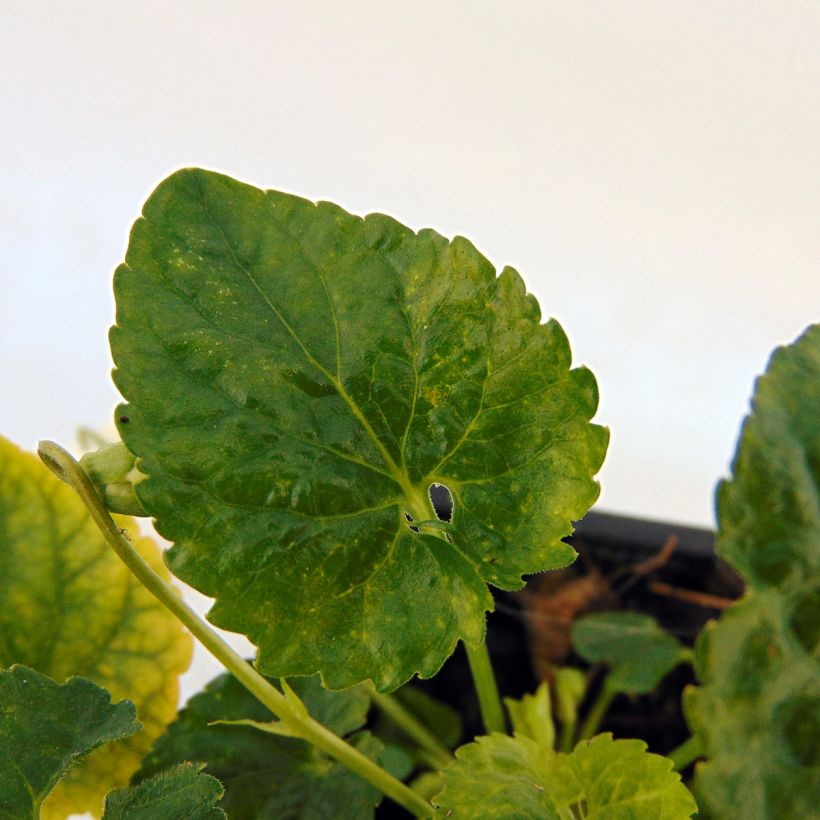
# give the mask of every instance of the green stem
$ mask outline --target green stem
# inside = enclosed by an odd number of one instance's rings
[[[379,709],[398,727],[409,737],[417,742],[419,746],[429,752],[436,768],[443,768],[453,761],[453,757],[451,753],[433,734],[426,726],[422,723],[394,696],[380,693],[373,691],[370,696]]]
[[[596,734],[601,722],[613,699],[618,693],[608,685],[608,681],[605,680],[601,690],[597,697],[592,704],[581,727],[578,737],[579,740],[584,740],[589,738]]]
[[[700,738],[694,735],[688,739],[667,755],[673,762],[675,771],[681,772],[697,759],[703,756],[704,752]]]
[[[466,652],[478,697],[481,714],[487,733],[494,732],[506,733],[506,722],[497,685],[486,645],[483,641],[476,649],[465,644]]]
[[[181,599],[174,589],[148,565],[125,538],[103,504],[88,477],[74,458],[56,443],[46,441],[40,443],[39,454],[44,463],[62,480],[71,486],[79,495],[107,542],[136,577],[253,695],[298,736],[325,752],[346,766],[417,817],[429,817],[432,813],[432,807],[408,787],[349,744],[302,711],[301,704],[292,703],[237,653]]]
[[[559,738],[558,750],[562,752],[569,753],[572,751],[573,747],[577,721],[562,721]]]

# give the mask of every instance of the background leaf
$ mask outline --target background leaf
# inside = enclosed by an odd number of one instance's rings
[[[23,666],[16,666],[0,671],[0,816],[6,820],[30,820],[40,817],[40,805],[75,762],[103,744],[126,737],[139,730],[135,707],[128,700],[112,705],[109,693],[89,680],[75,677],[62,684]]]
[[[577,653],[590,663],[605,662],[612,668],[605,684],[613,691],[625,693],[643,694],[653,691],[668,672],[678,664],[690,658],[692,653],[675,638],[663,630],[651,616],[634,612],[610,612],[586,616],[574,622],[572,628],[572,644]]]
[[[744,424],[730,480],[718,486],[718,552],[739,570],[748,584],[747,594],[701,634],[697,647],[697,671],[701,686],[689,693],[684,704],[691,727],[700,737],[708,759],[696,768],[696,790],[707,816],[757,818],[814,816],[820,803],[820,561],[820,326],[813,326],[792,346],[775,350],[766,373],[757,381],[751,413]]]
[[[333,205],[252,187],[201,169],[175,173],[153,192],[132,232],[126,259],[115,275],[117,323],[110,333],[117,385],[127,402],[116,412],[120,434],[147,478],[135,490],[162,535],[175,542],[168,559],[175,574],[217,600],[209,616],[215,624],[246,634],[260,648],[259,669],[276,677],[320,673],[333,689],[370,678],[382,691],[395,688],[415,673],[434,675],[460,638],[475,646],[483,637],[485,612],[493,605],[485,582],[517,589],[523,574],[568,564],[575,554],[561,540],[598,496],[593,477],[604,457],[608,433],[589,422],[597,406],[597,385],[587,369],[570,370],[569,344],[556,321],[540,324],[540,309],[513,269],[499,275],[465,238],[448,241],[429,229],[417,234],[382,214],[358,218]],[[427,491],[434,482],[448,486],[454,501],[452,534],[409,528],[406,513],[418,521],[436,519]]]
[[[178,709],[178,677],[189,665],[192,641],[174,617],[136,580],[107,545],[74,492],[51,474],[36,456],[23,452],[0,436],[0,665],[22,663],[61,681],[72,674],[85,676],[108,689],[114,698],[128,697],[136,704],[143,731],[88,758],[60,784],[44,807],[44,816],[64,817],[71,812],[99,814],[106,791],[126,784],[145,753]],[[139,552],[157,572],[168,578],[159,550],[150,539],[140,536],[128,518],[120,518]]]
[[[460,714],[449,705],[437,700],[412,684],[408,684],[393,693],[392,697],[397,699],[407,711],[432,733],[443,746],[452,749],[460,743],[463,733],[463,726]],[[404,731],[393,723],[389,717],[379,710],[373,729],[374,734],[387,745],[400,747],[408,753],[416,765],[439,767],[427,751],[416,742]]]
[[[614,740],[608,733],[580,743],[571,754],[557,753],[520,734],[514,738],[494,733],[462,747],[456,753],[457,760],[443,771],[444,789],[433,801],[438,808],[437,817],[464,818],[543,818],[547,820],[573,820],[577,818],[617,820],[651,817],[655,820],[686,820],[698,809],[691,795],[674,772],[670,759],[646,752],[646,744],[637,740]]]
[[[188,760],[206,762],[208,772],[220,780],[226,790],[221,806],[232,820],[258,820],[275,817],[281,820],[356,819],[371,817],[382,796],[374,788],[344,767],[302,740],[274,735],[254,728],[239,726],[211,725],[214,721],[248,719],[260,722],[272,721],[274,716],[232,677],[226,674],[213,680],[203,692],[192,698],[146,758],[136,780],[143,779],[176,763]],[[370,700],[363,686],[337,693],[323,689],[317,678],[289,680],[311,715],[338,734],[347,735],[350,742],[370,757],[377,758],[382,748],[380,741],[365,732],[354,733],[364,725]]]
[[[161,772],[133,787],[120,789],[109,793],[106,798],[103,820],[213,820],[225,820],[227,815],[215,805],[224,793],[218,780],[202,771],[204,764],[197,765],[186,763]]]

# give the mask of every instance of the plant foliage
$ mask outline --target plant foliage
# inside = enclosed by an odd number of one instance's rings
[[[437,817],[470,820],[478,817],[494,820],[513,818],[542,818],[546,820],[576,820],[581,817],[591,820],[628,820],[651,817],[655,820],[687,820],[696,810],[694,800],[673,771],[671,760],[646,752],[646,744],[637,740],[615,740],[607,733],[579,743],[571,754],[558,753],[524,735],[509,736],[492,734],[460,748],[456,753],[457,761],[443,770],[445,789],[432,800],[438,808]]]
[[[599,494],[594,476],[605,454],[607,431],[588,422],[598,406],[595,380],[586,368],[570,369],[570,346],[555,320],[541,325],[539,307],[514,269],[497,273],[466,239],[447,240],[430,230],[415,233],[384,215],[353,216],[334,205],[252,187],[215,173],[186,169],[171,176],[151,195],[133,229],[125,262],[116,272],[117,323],[110,333],[116,383],[126,401],[117,411],[119,431],[147,478],[136,485],[137,496],[163,536],[174,542],[168,561],[174,573],[217,601],[209,616],[216,625],[246,634],[259,648],[258,668],[274,677],[320,673],[333,689],[370,679],[382,690],[393,689],[414,674],[434,674],[460,639],[478,645],[492,601],[485,584],[517,589],[523,574],[566,565],[575,553],[561,541]],[[420,522],[436,519],[427,491],[435,483],[446,485],[455,501],[452,522],[434,529]]]
[[[820,556],[820,325],[814,325],[794,345],[775,351],[765,375],[757,381],[751,414],[745,422],[732,468],[733,478],[721,484],[717,494],[719,523],[717,550],[741,572],[749,587],[745,597],[702,634],[697,645],[697,672],[702,685],[687,698],[687,712],[692,727],[701,737],[707,761],[697,767],[697,796],[710,816],[756,818],[813,816],[820,804]]]
[[[106,791],[126,784],[155,739],[177,712],[178,676],[189,666],[192,641],[175,618],[144,588],[111,551],[74,492],[52,475],[35,456],[24,452],[0,436],[0,666],[22,663],[60,681],[71,675],[85,676],[107,689],[116,700],[127,697],[136,704],[143,731],[92,756],[71,770],[44,807],[43,816],[63,817],[68,813],[99,812]],[[159,550],[151,539],[139,535],[129,519],[121,518],[118,523],[127,531],[136,549],[157,572],[168,578]]]
[[[226,793],[221,805],[232,820],[259,820],[274,817],[284,820],[318,820],[323,817],[356,820],[371,817],[382,795],[343,766],[299,739],[278,736],[251,726],[221,724],[216,721],[253,721],[263,725],[273,720],[273,715],[230,675],[221,675],[210,683],[203,692],[193,697],[147,756],[137,779],[143,779],[183,761],[204,761],[208,771],[221,781]],[[383,745],[366,732],[357,731],[364,725],[370,699],[363,686],[337,693],[324,690],[316,678],[292,680],[291,684],[311,715],[333,731],[349,738],[354,745],[370,757],[377,758]]]
[[[109,693],[90,680],[74,677],[61,684],[26,667],[16,665],[7,670],[0,670],[0,816],[6,820],[39,820],[43,802],[75,763],[101,745],[133,734],[140,729],[133,703],[128,701],[112,704]]]

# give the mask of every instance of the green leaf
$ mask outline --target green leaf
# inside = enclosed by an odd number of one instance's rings
[[[16,665],[7,670],[0,670],[0,816],[6,820],[39,819],[41,805],[73,764],[99,746],[131,735],[140,729],[134,705],[128,701],[112,704],[109,693],[88,679],[75,677],[62,684],[23,666]]]
[[[273,715],[231,676],[222,675],[210,683],[203,692],[193,697],[144,761],[136,779],[143,779],[174,764],[188,760],[205,761],[208,772],[220,779],[225,791],[221,806],[232,820],[261,820],[273,817],[283,820],[314,820],[330,817],[354,820],[370,817],[382,797],[374,788],[340,764],[301,740],[272,734],[250,727],[213,723],[224,720],[272,721]],[[341,693],[324,690],[316,678],[290,680],[291,684],[311,715],[337,734],[343,735],[364,754],[377,759],[382,749],[381,743],[366,732],[353,733],[364,725],[369,702],[366,688],[358,687]]]
[[[540,325],[540,309],[515,271],[506,267],[501,275],[462,237],[450,242],[429,229],[416,233],[383,215],[356,218],[334,205],[252,187],[214,173],[184,169],[168,179],[152,194],[132,232],[126,259],[115,275],[117,323],[110,333],[117,385],[127,402],[117,410],[119,432],[146,478],[136,486],[137,496],[163,536],[174,542],[168,564],[179,577],[217,600],[209,616],[216,625],[245,634],[260,648],[258,667],[274,677],[320,673],[333,689],[370,678],[380,690],[392,690],[415,674],[434,675],[460,639],[477,646],[492,602],[486,583],[517,589],[523,574],[566,565],[575,555],[561,540],[599,495],[593,476],[603,461],[608,431],[589,423],[597,405],[597,387],[588,369],[570,369],[570,346],[555,320]],[[417,521],[436,520],[427,489],[444,483],[455,500],[451,531],[411,530],[405,514]]]
[[[159,773],[135,786],[114,791],[106,797],[103,820],[174,820],[181,817],[187,820],[225,820],[227,814],[215,805],[223,794],[222,786],[217,779],[203,772],[204,764],[185,763]]]
[[[605,662],[612,667],[606,684],[612,691],[639,694],[648,693],[655,689],[666,674],[678,664],[690,658],[691,652],[672,636],[662,630],[651,616],[633,612],[613,612],[590,615],[574,622],[572,629],[572,642],[577,653],[590,663]]]
[[[526,695],[520,700],[505,698],[505,702],[515,735],[526,737],[538,743],[541,747],[551,749],[555,742],[555,730],[552,715],[550,692],[548,683],[542,683],[534,695]]]
[[[115,699],[129,698],[136,704],[143,731],[94,754],[72,770],[47,801],[42,815],[62,819],[68,814],[90,812],[99,816],[106,791],[126,784],[155,739],[177,712],[179,676],[189,665],[192,641],[177,620],[138,582],[107,545],[74,492],[54,477],[35,455],[23,452],[0,436],[0,667],[20,662],[60,681],[72,675],[87,677],[108,690]],[[141,536],[128,518],[117,519],[145,560],[164,577],[169,577],[158,549],[150,539]]]
[[[438,809],[437,818],[542,818],[548,820],[576,820],[581,816],[590,820],[628,820],[651,817],[655,820],[686,820],[697,810],[694,800],[672,769],[671,760],[647,752],[645,743],[637,740],[613,740],[610,734],[600,735],[590,741],[582,741],[571,754],[557,753],[522,735],[513,738],[499,734],[482,737],[458,750],[455,762],[443,771],[444,790],[432,800]]]
[[[732,468],[733,478],[718,487],[718,551],[740,571],[749,586],[746,595],[703,632],[696,646],[699,687],[689,692],[684,704],[691,727],[699,736],[708,760],[696,768],[696,790],[706,813],[716,817],[770,818],[815,816],[820,800],[820,473],[820,325],[814,325],[793,346],[777,349],[755,388],[752,414],[746,419]]]

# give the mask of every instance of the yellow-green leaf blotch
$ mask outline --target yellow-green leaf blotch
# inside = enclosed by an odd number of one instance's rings
[[[128,698],[136,704],[143,731],[91,755],[56,788],[43,808],[43,817],[64,818],[68,813],[101,812],[104,794],[114,787],[125,786],[154,740],[177,713],[179,675],[189,666],[192,642],[179,623],[132,575],[109,548],[74,492],[52,475],[39,459],[0,437],[0,666],[22,663],[57,680],[80,674],[106,688],[115,699]],[[141,554],[157,572],[168,578],[159,550],[152,540],[139,534],[130,519],[120,518],[119,522]]]

